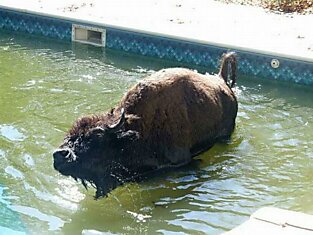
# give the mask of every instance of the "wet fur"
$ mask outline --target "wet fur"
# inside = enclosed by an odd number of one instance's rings
[[[68,133],[60,148],[70,148],[73,153],[78,160],[68,167],[68,173],[55,166],[57,170],[66,175],[81,179],[86,188],[86,181],[92,182],[97,189],[96,197],[103,196],[118,186],[128,181],[135,180],[140,175],[163,168],[180,166],[189,163],[193,157],[212,147],[215,143],[221,139],[229,137],[234,129],[238,107],[236,98],[231,88],[236,80],[236,62],[234,54],[229,53],[223,56],[219,75],[203,75],[190,70],[181,68],[165,69],[153,74],[130,89],[115,108],[105,114],[88,116],[78,119]],[[119,121],[123,109],[126,115],[126,119],[121,128],[113,132],[109,130],[109,126]],[[231,84],[227,81],[229,76]]]

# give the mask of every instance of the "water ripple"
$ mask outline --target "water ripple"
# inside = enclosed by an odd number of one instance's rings
[[[12,166],[8,166],[5,168],[5,172],[10,175],[14,178],[19,179],[24,179],[24,177],[23,173]]]
[[[12,205],[10,208],[15,211],[28,216],[39,219],[39,220],[47,222],[49,227],[49,230],[54,230],[52,231],[58,230],[64,226],[65,221],[55,216],[46,214],[42,212],[38,209],[31,207],[24,206],[18,205]]]

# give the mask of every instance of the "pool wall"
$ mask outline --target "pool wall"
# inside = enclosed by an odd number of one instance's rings
[[[106,35],[106,48],[157,58],[195,65],[217,69],[219,65],[219,60],[222,54],[228,51],[233,51],[237,52],[239,61],[238,68],[240,74],[253,77],[291,82],[300,84],[313,85],[313,61],[296,58],[289,58],[279,55],[265,53],[240,49],[230,46],[211,45],[200,41],[176,38],[170,36],[153,33],[138,31],[111,25],[97,24],[94,22],[78,21],[75,19],[45,15],[37,13],[19,11],[15,9],[0,8],[0,29],[11,31],[15,31],[67,41],[72,41],[72,24],[79,24],[84,26],[101,28],[105,29]]]

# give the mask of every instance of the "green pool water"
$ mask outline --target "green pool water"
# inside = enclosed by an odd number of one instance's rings
[[[249,78],[240,77],[236,91],[239,103],[239,110],[236,129],[229,143],[217,144],[191,164],[182,168],[160,173],[144,182],[127,184],[113,191],[109,197],[98,200],[93,199],[94,189],[86,190],[72,179],[59,174],[53,169],[52,152],[61,142],[65,133],[75,119],[84,114],[97,113],[107,110],[118,102],[128,88],[148,74],[161,68],[177,66],[177,64],[122,54],[90,46],[63,43],[37,38],[29,38],[0,31],[0,234],[81,234],[83,230],[95,230],[114,234],[218,234],[231,229],[248,219],[250,214],[264,206],[274,206],[313,214],[313,114],[313,88]]]

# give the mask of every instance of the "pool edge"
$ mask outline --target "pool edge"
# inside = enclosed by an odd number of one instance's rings
[[[108,42],[107,47],[112,49],[129,52],[136,54],[191,64],[203,66],[210,66],[214,68],[218,68],[218,62],[221,54],[231,50],[236,51],[240,59],[239,69],[241,73],[245,75],[266,78],[274,80],[290,81],[295,83],[309,85],[313,85],[313,58],[295,56],[267,51],[263,51],[256,49],[247,48],[207,41],[160,33],[116,25],[108,24],[82,19],[26,9],[17,8],[0,5],[0,25],[0,29],[6,29],[6,24],[10,17],[13,19],[8,23],[14,31],[21,31],[21,29],[28,33],[32,34],[35,30],[31,29],[27,30],[23,29],[23,25],[14,28],[14,24],[19,24],[19,20],[23,19],[23,15],[39,19],[43,21],[55,20],[53,21],[62,23],[64,25],[54,27],[52,31],[60,30],[56,34],[61,40],[72,40],[71,30],[72,24],[78,24],[108,29],[106,37]],[[19,14],[20,18],[15,21],[13,16],[1,17],[4,11]],[[42,30],[42,36],[53,36],[54,32],[47,33],[43,32],[54,24],[49,21],[49,25]],[[24,26],[26,28],[33,26]]]

